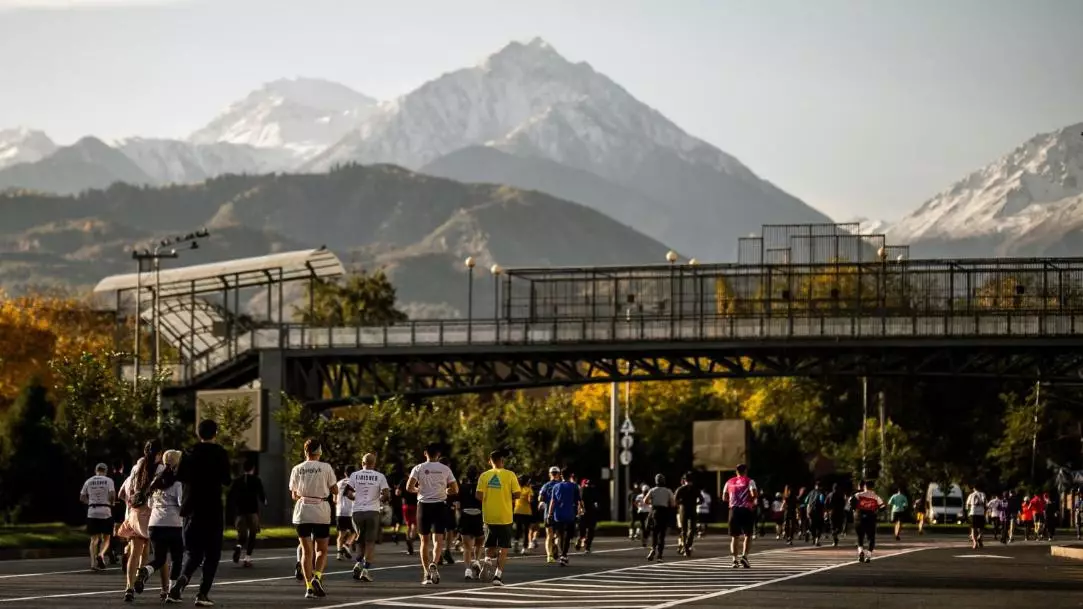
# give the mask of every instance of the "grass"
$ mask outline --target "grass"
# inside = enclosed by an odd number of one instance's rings
[[[0,526],[0,549],[20,549],[65,548],[81,547],[87,544],[88,538],[82,525],[70,526],[59,523],[42,523],[37,524]],[[297,538],[294,528],[290,526],[264,527],[259,537],[260,540],[286,542]],[[598,534],[603,535],[624,535],[627,530],[627,522],[601,522],[598,526]],[[966,533],[969,525],[957,524],[945,525],[926,526],[926,531],[933,534],[940,533]],[[715,533],[723,533],[727,530],[723,523],[709,524],[709,531]],[[882,533],[892,532],[892,525],[882,522],[878,530]],[[236,539],[235,531],[227,529],[225,537],[230,543]],[[904,531],[916,532],[916,525],[904,525]],[[767,526],[767,534],[773,534],[773,526]],[[392,529],[388,528],[384,531],[390,533]]]

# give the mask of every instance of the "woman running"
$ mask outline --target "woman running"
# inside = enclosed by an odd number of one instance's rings
[[[127,515],[119,530],[120,536],[129,539],[129,557],[126,567],[126,590],[124,596],[125,602],[134,602],[135,588],[138,572],[146,560],[149,540],[149,522],[151,514],[150,499],[150,487],[161,459],[160,444],[157,440],[151,440],[145,444],[142,457],[132,470],[131,475],[122,487],[118,494],[128,507]]]
[[[165,602],[169,590],[171,577],[175,580],[180,574],[181,562],[183,555],[182,520],[180,514],[180,508],[182,501],[182,484],[176,480],[175,474],[183,453],[176,450],[168,450],[163,453],[162,466],[150,485],[151,493],[151,514],[149,520],[149,538],[154,550],[154,559],[147,565],[139,569],[134,585],[135,592],[142,595],[146,582],[155,571],[159,571],[161,578],[161,601]]]

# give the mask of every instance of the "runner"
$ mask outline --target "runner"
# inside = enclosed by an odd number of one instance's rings
[[[113,480],[106,476],[109,468],[103,463],[98,463],[95,469],[95,474],[84,482],[80,492],[80,501],[87,505],[87,532],[90,537],[89,547],[91,571],[101,571],[105,569],[105,557],[110,548],[110,540],[114,531],[113,522],[113,506],[117,495]]]
[[[825,500],[827,512],[827,517],[830,523],[832,538],[832,547],[838,547],[840,535],[845,525],[846,517],[847,498],[845,493],[839,487],[838,483],[835,483]]]
[[[700,498],[700,492],[692,482],[693,472],[688,472],[681,478],[681,485],[675,493],[675,500],[678,510],[678,525],[679,531],[678,554],[684,556],[691,557],[693,544],[696,538],[697,520],[697,504]]]
[[[151,514],[149,520],[149,537],[154,549],[154,559],[138,570],[134,585],[134,591],[138,594],[142,594],[148,579],[157,570],[160,574],[161,585],[160,600],[165,603],[170,585],[170,574],[175,580],[179,575],[183,554],[182,520],[180,514],[181,501],[183,492],[182,484],[176,481],[175,474],[182,456],[181,451],[169,450],[163,453],[162,466],[150,485],[150,496]]]
[[[417,493],[418,499],[418,525],[421,536],[420,552],[423,571],[422,585],[439,584],[440,577],[436,562],[441,558],[443,541],[447,524],[446,503],[449,494],[457,494],[459,490],[457,482],[450,468],[439,462],[442,450],[438,444],[432,443],[427,446],[424,452],[426,461],[415,466],[410,473],[407,483],[407,491]]]
[[[896,493],[889,498],[888,503],[891,509],[890,515],[891,521],[894,525],[894,533],[896,542],[901,540],[901,529],[909,503],[903,489],[900,488]]]
[[[759,491],[754,481],[747,476],[747,466],[743,464],[737,466],[736,475],[725,483],[722,499],[730,505],[730,511],[728,528],[731,539],[730,550],[733,559],[732,568],[742,567],[750,568],[748,557],[754,520],[753,511],[759,496]],[[741,554],[738,554],[738,542],[740,538],[742,542]]]
[[[396,490],[396,495],[400,498],[402,506],[402,519],[406,528],[405,537],[405,541],[408,555],[414,555],[414,541],[417,537],[417,510],[418,500],[417,493],[409,491],[407,487],[407,478],[403,478]]]
[[[550,493],[551,497],[549,501],[549,520],[557,541],[556,552],[559,556],[558,562],[561,567],[568,566],[568,551],[571,539],[575,534],[576,517],[583,511],[580,489],[575,483],[570,481],[571,473],[567,467],[560,472],[561,481],[554,484]]]
[[[924,527],[926,516],[926,512],[925,499],[920,495],[914,500],[913,507],[914,515],[917,523],[919,536],[924,534]]]
[[[353,519],[353,502],[347,491],[351,474],[360,468],[350,465],[343,470],[343,478],[337,482],[336,533],[337,531],[336,544],[337,551],[336,560],[340,561],[353,559],[349,549],[358,539]]]
[[[1003,503],[1000,497],[994,494],[988,501],[986,508],[987,518],[992,527],[992,531],[996,541],[1002,539],[1002,533],[1004,522],[1001,512]]]
[[[332,467],[327,463],[321,461],[322,446],[319,440],[309,438],[304,445],[305,461],[292,468],[289,480],[289,490],[295,503],[292,520],[302,547],[301,566],[306,588],[305,598],[321,598],[327,596],[321,578],[326,565],[332,511],[327,499],[328,494],[335,498],[337,490],[337,481]]]
[[[126,557],[126,542],[115,534],[126,517],[126,504],[117,497],[115,497],[112,508],[113,534],[107,549],[107,553],[110,564],[116,564],[122,557]],[[115,490],[119,490],[127,478],[124,462],[120,460],[113,461],[113,467],[109,477],[113,481]]]
[[[243,567],[248,568],[252,566],[251,561],[257,537],[260,531],[260,506],[265,506],[267,502],[261,479],[255,474],[256,460],[251,458],[246,461],[243,475],[235,480],[229,490],[230,502],[236,507],[235,527],[237,535],[237,543],[234,548],[232,558],[233,563],[242,562]]]
[[[531,543],[530,537],[534,519],[534,497],[529,478],[525,475],[519,477],[520,494],[515,503],[513,515],[516,529],[513,550],[525,555]]]
[[[151,515],[150,499],[151,493],[150,487],[161,461],[161,446],[159,440],[151,440],[144,445],[143,456],[132,469],[130,476],[118,493],[128,506],[127,515],[118,532],[123,537],[129,540],[129,558],[124,572],[127,586],[124,597],[125,602],[134,602],[135,588],[139,570],[145,563],[148,557],[149,541],[149,522]]]
[[[455,562],[451,551],[457,540],[457,517],[458,491],[454,492],[449,492],[446,500],[444,513],[445,523],[444,525],[445,531],[443,543],[443,553],[438,555],[437,565],[453,565]],[[451,470],[451,461],[446,457],[441,457],[439,462]]]
[[[711,510],[711,495],[705,489],[701,489],[699,495],[696,511],[697,517],[697,530],[696,534],[697,538],[702,538],[706,531],[708,523],[710,522]]]
[[[877,518],[878,511],[885,507],[884,501],[873,491],[870,481],[862,481],[861,486],[862,490],[853,496],[851,503],[854,514],[857,537],[859,562],[870,563],[875,549]],[[865,543],[868,539],[868,548],[866,552]]]
[[[798,522],[798,500],[793,494],[789,486],[785,486],[782,496],[783,526],[783,538],[788,546],[792,546],[794,538],[797,534]]]
[[[810,537],[808,531],[808,515],[807,511],[808,493],[806,487],[801,487],[798,493],[796,501],[797,505],[798,533],[798,537],[802,538],[807,543]]]
[[[1018,492],[1014,491],[1007,491],[1007,516],[1009,528],[1007,533],[1008,537],[1007,542],[1012,543],[1014,539],[1014,535],[1017,527],[1024,527],[1021,519],[1022,515],[1022,507],[1023,503]]]
[[[1046,539],[1051,542],[1054,541],[1056,530],[1056,525],[1059,515],[1058,502],[1051,499],[1049,493],[1043,493],[1044,517],[1044,523],[1046,535]]]
[[[207,419],[200,422],[196,431],[200,441],[183,456],[178,467],[176,479],[185,485],[181,513],[183,520],[183,534],[185,549],[185,557],[181,575],[174,583],[170,590],[167,602],[179,602],[184,589],[197,569],[202,568],[201,582],[195,602],[196,606],[214,606],[208,596],[220,561],[224,527],[222,497],[222,488],[230,486],[231,478],[229,457],[225,449],[215,443],[218,429],[215,421]]]
[[[820,547],[824,527],[826,499],[821,487],[821,483],[817,480],[808,495],[806,508],[809,526],[809,532],[811,539],[815,546]]]
[[[486,573],[493,568],[492,562],[495,557],[497,563],[493,572],[492,582],[494,586],[503,586],[503,573],[511,543],[513,524],[513,502],[520,497],[521,489],[515,474],[504,468],[505,452],[498,450],[490,454],[491,469],[483,473],[478,480],[475,489],[475,498],[480,501],[486,530],[484,543],[487,553],[485,563]],[[553,494],[560,495],[559,489]]]
[[[461,485],[461,491],[458,496],[461,513],[457,524],[459,533],[463,546],[463,561],[466,566],[465,571],[465,581],[479,579],[482,574],[480,559],[484,554],[484,529],[482,500],[477,497],[478,472],[476,467],[471,466],[467,470]]]
[[[592,551],[592,546],[599,518],[599,511],[598,490],[591,480],[584,478],[580,484],[580,489],[583,507],[579,523],[579,538],[576,545],[576,551],[583,550],[589,555]]]
[[[1034,516],[1032,506],[1031,498],[1025,495],[1019,509],[1019,526],[1023,529],[1024,541],[1029,541],[1031,532],[1035,530],[1034,526]]]
[[[1077,488],[1075,492],[1075,496],[1073,510],[1074,522],[1077,535],[1077,540],[1083,540],[1083,492]]]
[[[381,523],[381,507],[390,501],[390,488],[384,475],[376,470],[377,459],[375,454],[369,453],[362,458],[362,469],[352,472],[344,489],[346,498],[351,501],[352,530],[356,531],[358,546],[356,560],[353,570],[353,578],[358,581],[369,582],[373,581],[370,571],[375,551],[375,544],[382,531]]]
[[[640,483],[633,483],[627,495],[627,503],[629,510],[629,540],[634,540],[641,536],[643,532],[641,528],[642,524],[639,518],[639,498],[642,492]],[[549,473],[552,474],[552,467]]]
[[[404,521],[404,512],[403,508],[404,504],[403,497],[399,491],[400,485],[396,482],[395,492],[390,495],[388,506],[390,510],[392,525],[392,540],[395,545],[399,545],[400,534]],[[396,467],[394,475],[396,479],[401,479],[401,468]]]
[[[647,494],[651,488],[644,483],[640,488],[640,493],[635,497],[636,514],[636,518],[638,522],[642,543],[642,547],[646,548],[648,543],[648,538],[651,534],[650,527],[650,520],[649,518],[651,510],[650,506],[646,502]]]
[[[986,496],[981,490],[981,484],[975,484],[973,492],[969,495],[965,505],[971,522],[970,531],[970,537],[973,549],[978,549],[983,547],[983,535],[985,523],[986,505],[987,501]]]
[[[552,497],[552,491],[556,484],[561,482],[560,468],[552,465],[549,469],[550,480],[545,483],[540,489],[538,494],[539,506],[546,535],[545,542],[545,546],[547,558],[547,564],[555,563],[557,554],[557,540],[553,530],[551,515],[549,510]]]

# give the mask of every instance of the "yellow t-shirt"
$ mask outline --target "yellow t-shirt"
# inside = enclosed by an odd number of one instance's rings
[[[500,525],[509,525],[513,523],[513,494],[521,491],[515,474],[507,470],[501,469],[492,469],[483,473],[478,480],[477,491],[483,494],[482,503],[483,520],[485,524]]]
[[[533,491],[529,486],[521,489],[521,495],[515,504],[514,515],[533,515],[533,505],[532,501],[533,497]]]

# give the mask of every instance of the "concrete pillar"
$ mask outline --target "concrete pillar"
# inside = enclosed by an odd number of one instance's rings
[[[284,437],[281,428],[275,419],[275,413],[283,408],[281,394],[285,387],[285,359],[282,351],[272,350],[262,350],[260,354],[259,372],[263,396],[264,409],[262,415],[264,449],[259,455],[259,474],[263,482],[268,502],[263,512],[262,520],[269,525],[288,525],[291,521],[292,502],[287,491],[288,479]]]

